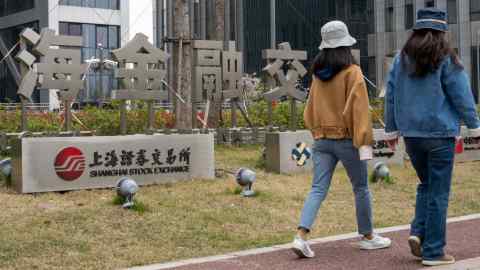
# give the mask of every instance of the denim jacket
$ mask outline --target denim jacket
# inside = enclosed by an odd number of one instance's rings
[[[456,137],[460,135],[460,129],[461,119],[469,129],[476,129],[480,127],[480,123],[470,85],[468,76],[464,70],[453,63],[449,56],[445,59],[437,70],[422,77],[416,77],[411,75],[401,62],[401,56],[397,55],[391,68],[387,84],[385,107],[385,130],[388,133],[398,132],[401,137],[441,138]]]

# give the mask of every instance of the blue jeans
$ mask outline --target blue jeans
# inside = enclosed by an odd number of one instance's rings
[[[370,192],[368,186],[368,176],[367,161],[360,161],[358,149],[353,146],[352,140],[331,140],[323,139],[315,141],[313,148],[314,176],[312,188],[304,204],[299,227],[310,231],[319,210],[321,204],[327,196],[333,174],[338,161],[342,162],[348,174],[352,184],[355,197],[356,211],[356,215],[359,233],[363,235],[367,235],[373,232],[372,225],[372,213]]]
[[[411,234],[422,238],[423,259],[436,259],[444,255],[444,248],[446,244],[446,227],[447,213],[453,168],[454,164],[455,146],[455,138],[405,138],[407,152],[420,180],[417,189],[415,216],[411,226]]]

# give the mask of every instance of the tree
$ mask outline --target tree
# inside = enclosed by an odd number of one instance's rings
[[[173,52],[174,72],[176,76],[173,84],[185,101],[185,104],[176,99],[175,100],[175,106],[176,128],[181,129],[190,129],[193,127],[192,122],[193,115],[192,108],[192,56],[193,58],[191,39],[192,39],[192,35],[190,27],[190,15],[188,2],[191,0],[174,0],[174,24],[173,28],[174,36],[174,48]]]
[[[225,36],[224,34],[225,30],[225,0],[215,0],[215,32],[214,39],[223,41]],[[211,100],[210,110],[209,114],[208,121],[209,126],[215,128],[219,126],[219,122],[222,111],[222,105],[223,101],[217,100]]]

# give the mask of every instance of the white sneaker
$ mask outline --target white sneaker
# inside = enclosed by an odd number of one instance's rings
[[[437,259],[431,260],[423,260],[422,263],[423,265],[428,266],[438,266],[443,265],[454,264],[455,262],[455,258],[452,256],[447,254],[442,257]]]
[[[391,246],[391,240],[388,238],[380,236],[375,234],[374,236],[373,234],[373,239],[370,240],[364,237],[357,244],[360,249],[367,250],[371,250],[387,248]]]
[[[309,245],[306,241],[302,239],[298,236],[297,235],[294,239],[292,248],[293,252],[297,254],[300,258],[312,258],[316,255],[315,254],[311,249]]]

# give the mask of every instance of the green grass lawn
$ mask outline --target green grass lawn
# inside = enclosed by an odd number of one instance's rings
[[[236,194],[236,185],[232,176],[228,175],[214,181],[195,181],[141,188],[137,199],[144,204],[143,213],[122,210],[115,202],[115,193],[110,190],[102,190],[32,195],[19,195],[0,184],[0,269],[114,269],[217,254],[290,242],[295,231],[304,199],[310,187],[310,174],[292,176],[269,174],[257,169],[257,182],[254,187],[259,193],[258,197],[245,199]],[[384,227],[408,223],[412,217],[415,193],[416,177],[411,167],[393,167],[395,185],[379,184],[371,185],[373,195],[375,227]],[[356,230],[351,186],[344,170],[340,168],[335,175],[329,196],[323,206],[312,234],[316,237],[352,232]],[[480,171],[479,163],[457,164],[449,216],[458,216],[480,212],[480,182],[478,178]],[[261,153],[260,147],[216,147],[217,167],[234,170],[243,166],[255,168]]]

